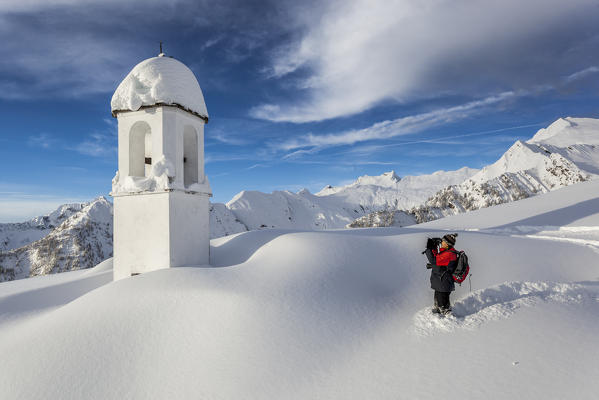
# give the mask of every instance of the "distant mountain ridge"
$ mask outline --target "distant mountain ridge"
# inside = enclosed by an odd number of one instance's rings
[[[457,184],[474,175],[478,170],[465,167],[455,171],[438,171],[429,175],[399,177],[392,171],[376,176],[362,176],[349,185],[338,187],[327,186],[315,195],[304,189],[296,193],[286,191],[276,191],[270,194],[254,191],[242,191],[225,205],[248,230],[268,228],[299,229],[321,230],[343,228],[358,218],[378,210],[403,210],[420,204],[439,190],[449,185]]]

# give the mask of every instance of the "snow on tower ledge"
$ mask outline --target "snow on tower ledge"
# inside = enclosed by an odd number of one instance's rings
[[[192,113],[208,122],[208,114],[200,86],[192,71],[180,61],[169,57],[159,56],[147,59],[136,65],[119,85],[111,100],[111,110],[114,117],[118,112],[129,111],[136,111],[143,107],[166,105],[175,106]]]

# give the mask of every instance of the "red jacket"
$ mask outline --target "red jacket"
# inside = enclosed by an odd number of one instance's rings
[[[452,248],[447,249],[441,248],[437,253],[437,250],[432,250],[433,254],[435,257],[435,264],[441,266],[448,266],[450,262],[457,260],[457,256],[452,250],[456,251]]]

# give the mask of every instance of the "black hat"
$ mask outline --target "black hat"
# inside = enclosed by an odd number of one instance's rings
[[[458,234],[456,233],[452,233],[454,234],[448,234],[444,235],[442,239],[451,246],[453,247],[455,245]]]

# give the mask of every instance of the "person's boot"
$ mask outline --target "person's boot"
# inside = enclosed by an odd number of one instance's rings
[[[440,309],[438,305],[437,297],[435,295],[434,300],[434,304],[431,311],[432,311],[433,314],[440,314]]]
[[[448,308],[442,307],[444,308],[440,308],[439,311],[442,315],[450,315],[452,312],[452,308],[450,307],[446,307]]]

